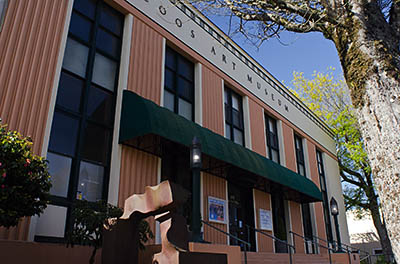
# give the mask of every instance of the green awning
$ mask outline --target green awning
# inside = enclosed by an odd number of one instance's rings
[[[198,137],[201,143],[203,153],[244,170],[263,177],[292,191],[299,192],[304,199],[304,202],[313,202],[322,200],[322,196],[320,191],[316,185],[310,180],[272,161],[205,128],[176,114],[165,108],[161,107],[149,100],[145,99],[131,91],[125,90],[123,93],[123,100],[121,116],[119,142],[123,144],[134,138],[151,134],[156,135],[182,145],[189,147],[194,136]]]

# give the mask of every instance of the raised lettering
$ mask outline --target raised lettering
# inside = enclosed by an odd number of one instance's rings
[[[252,77],[251,76],[247,74],[247,79],[251,84],[252,82]]]
[[[195,38],[194,30],[191,30],[191,37],[194,38]]]
[[[232,64],[233,70],[235,70],[236,69],[236,65],[233,61]]]
[[[159,7],[159,11],[162,15],[166,15],[167,12],[166,11],[165,6],[164,8],[161,4]]]
[[[278,99],[278,105],[281,106],[281,101],[282,100]]]
[[[178,27],[182,27],[182,21],[178,18],[176,18],[175,22]]]
[[[257,83],[257,88],[260,89],[261,89],[261,85],[258,81]]]
[[[213,46],[211,50],[211,54],[212,52],[215,56],[216,54],[216,52],[214,46]]]
[[[275,100],[274,95],[275,94],[271,94],[271,98],[273,102]]]
[[[266,88],[265,89],[265,94],[268,95],[268,92]]]
[[[289,112],[289,109],[287,105],[284,106],[286,111]]]
[[[226,62],[227,64],[226,57],[223,53],[222,56],[222,60],[225,64]]]

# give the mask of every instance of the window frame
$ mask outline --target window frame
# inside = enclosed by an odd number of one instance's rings
[[[167,58],[167,54],[165,57],[164,74],[164,108],[165,106],[165,91],[171,93],[174,97],[174,108],[173,113],[183,116],[179,114],[179,99],[191,104],[191,117],[190,121],[194,121],[195,113],[195,64],[184,56],[175,50],[168,46],[166,46],[165,53],[169,53],[173,56],[176,69],[173,69],[168,66],[166,62]],[[178,78],[181,78],[190,83],[192,91],[191,92],[192,98],[189,99],[184,97],[179,94],[178,85]],[[178,71],[178,64],[180,60],[187,63],[191,64],[191,74],[193,78],[192,81]],[[169,88],[166,83],[165,78],[167,69],[173,73],[173,89]]]
[[[295,133],[294,136],[294,144],[296,156],[297,173],[307,178],[306,163],[305,159],[303,142],[303,138]],[[311,209],[310,204],[306,203],[301,203],[301,210],[303,226],[303,234],[306,240],[313,240],[314,230],[313,231]],[[312,254],[316,253],[316,249],[313,243],[309,249],[309,245],[305,240],[305,246],[306,254]],[[303,167],[304,175],[301,172],[301,166]]]
[[[88,48],[88,54],[86,63],[85,76],[83,77],[67,69],[62,66],[59,83],[58,85],[60,89],[62,75],[65,73],[83,82],[80,93],[80,101],[78,109],[70,109],[56,102],[54,110],[53,123],[57,112],[78,121],[78,131],[75,140],[75,148],[74,153],[70,154],[62,153],[59,149],[55,149],[48,145],[48,152],[58,155],[64,156],[71,159],[71,164],[68,183],[68,190],[66,196],[50,195],[50,204],[67,208],[67,216],[65,230],[70,229],[72,224],[71,213],[71,207],[77,198],[78,192],[78,185],[80,178],[81,163],[83,162],[103,168],[103,172],[101,186],[101,191],[98,193],[102,200],[106,200],[108,195],[112,150],[112,146],[118,88],[118,83],[120,63],[120,57],[122,50],[122,44],[124,21],[124,15],[120,13],[102,0],[94,1],[95,7],[93,20],[80,11],[74,5],[71,15],[71,20],[74,13],[84,17],[92,22],[90,33],[89,42],[86,41],[73,34],[71,27],[68,31],[68,35],[67,39],[71,39]],[[113,33],[113,36],[118,38],[117,54],[111,55],[101,50],[97,42],[97,34],[100,30],[109,31],[104,25],[101,25],[101,15],[105,15],[107,11],[116,15],[116,22],[120,27],[120,34],[118,35]],[[115,63],[116,69],[113,84],[113,91],[94,82],[93,77],[96,54],[99,54],[111,60]],[[108,135],[103,147],[107,156],[101,158],[100,162],[96,157],[86,158],[84,152],[86,128],[93,126]],[[106,103],[109,116],[107,121],[95,118],[89,111],[89,100],[97,99],[93,95],[93,91],[97,91],[98,88],[105,96],[100,98],[100,104],[95,104],[97,110],[101,109],[101,104]],[[35,241],[58,242],[63,241],[63,238],[47,237],[35,236]],[[49,142],[51,142],[51,135]]]
[[[264,113],[265,124],[266,138],[266,142],[269,159],[280,164],[280,156],[279,141],[277,125],[277,120],[272,117],[266,113]],[[272,151],[276,151],[278,159],[279,160],[275,161],[273,159]],[[276,142],[276,146],[274,146],[271,142],[271,138],[274,138]],[[270,127],[270,121],[271,121],[273,125],[272,130]],[[273,130],[272,132],[270,131]]]
[[[242,140],[241,145],[245,147],[245,134],[243,106],[243,100],[242,96],[234,91],[230,88],[226,86],[224,88],[224,96],[223,94],[224,106],[225,115],[224,130],[225,130],[226,130],[226,125],[229,125],[230,131],[229,130],[230,136],[228,139],[236,143],[234,140],[235,132],[234,134],[234,129],[236,129],[242,132]],[[239,115],[239,123],[243,126],[241,127],[234,125],[233,118],[233,111],[237,111]],[[239,109],[234,109],[234,108],[232,103],[234,95],[238,99]],[[227,96],[228,101],[226,103],[225,92]],[[227,132],[225,131],[225,136],[226,139],[226,134]]]
[[[305,177],[307,177],[306,167],[305,165],[305,161],[304,148],[302,140],[303,138],[299,136],[296,134],[294,134],[294,143],[296,156],[296,160],[297,172],[301,175]],[[305,175],[301,174],[300,166],[304,167],[303,168],[304,174]],[[297,142],[299,142],[299,149],[297,146]]]
[[[316,157],[318,174],[319,174],[320,187],[323,199],[323,206],[325,225],[327,240],[331,243],[333,243],[332,220],[331,222],[330,211],[330,210],[326,180],[325,172],[323,162],[322,150],[321,152],[317,147],[316,150]]]

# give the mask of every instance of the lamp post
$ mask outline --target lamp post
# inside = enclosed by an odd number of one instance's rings
[[[202,161],[201,144],[197,137],[195,136],[192,141],[192,144],[190,148],[190,156],[191,160],[190,163],[190,167],[192,171],[192,219],[191,223],[192,235],[192,242],[201,242],[202,240],[200,218],[201,220],[200,207],[200,171],[202,167]]]
[[[338,253],[342,253],[343,252],[342,250],[340,232],[339,228],[338,217],[339,211],[337,202],[333,196],[330,201],[331,214],[333,215],[334,219],[336,232],[337,242],[338,245],[336,246],[338,247],[336,252]]]

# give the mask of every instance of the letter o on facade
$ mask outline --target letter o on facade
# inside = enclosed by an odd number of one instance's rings
[[[175,21],[176,24],[179,28],[182,27],[182,21],[178,18],[176,18]]]

